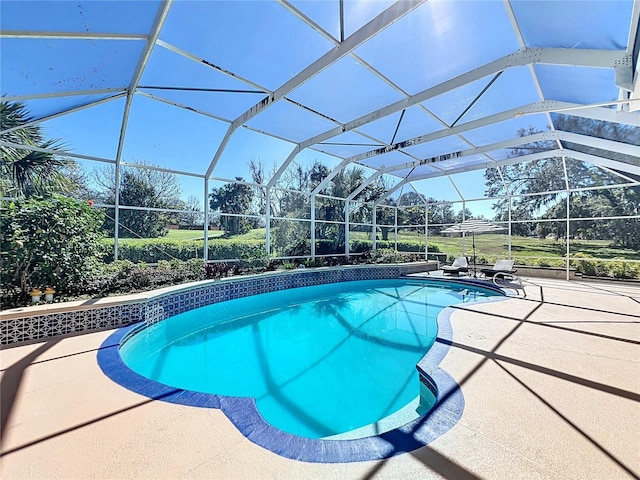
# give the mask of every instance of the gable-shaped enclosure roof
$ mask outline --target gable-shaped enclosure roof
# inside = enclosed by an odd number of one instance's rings
[[[253,157],[275,164],[274,175],[263,182],[273,187],[286,169],[319,157],[337,173],[343,167],[356,164],[366,168],[368,180],[346,198],[355,199],[365,185],[383,175],[391,181],[390,194],[411,182],[542,158],[561,157],[600,166],[635,182],[640,174],[640,104],[638,75],[638,26],[640,3],[632,1],[358,1],[83,1],[52,1],[3,1],[1,21],[1,92],[5,100],[25,102],[36,121],[64,140],[72,157],[126,165],[146,161],[189,177],[230,179],[247,175],[240,166]],[[627,139],[613,141],[596,131],[578,132],[562,127],[576,117],[631,126]],[[536,150],[516,147],[536,145]]]

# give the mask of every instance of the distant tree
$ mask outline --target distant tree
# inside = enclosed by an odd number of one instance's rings
[[[228,183],[222,187],[213,189],[209,196],[210,200],[210,209],[220,212],[222,225],[225,231],[225,235],[236,235],[246,233],[251,230],[252,222],[247,218],[234,215],[250,215],[253,197],[253,189],[248,185],[241,183]],[[236,177],[236,181],[241,182],[245,181],[240,177]],[[224,214],[233,214],[233,216]]]
[[[266,186],[269,181],[275,174],[278,168],[274,165],[268,171],[263,160],[259,158],[257,159],[252,158],[248,163],[249,170],[253,181],[256,185]],[[252,209],[258,213],[264,215],[266,212],[266,200],[267,202],[266,188],[257,188],[256,191],[258,193],[253,196],[253,204]],[[279,192],[275,190],[272,190],[271,195],[272,199],[271,204],[272,210],[272,214],[278,212],[273,212],[274,198],[279,198]]]
[[[425,206],[417,205],[409,207],[399,210],[399,216],[401,217],[403,225],[424,225],[425,221]]]
[[[331,241],[333,251],[340,251],[344,249],[345,235],[345,204],[344,200],[323,199],[322,205],[319,209],[320,217],[330,222],[341,222],[339,223],[325,223],[320,226],[318,234],[319,238]],[[361,167],[343,168],[332,178],[325,190],[329,195],[343,199],[347,197],[366,181],[365,171]],[[365,187],[359,195],[354,198],[364,202],[372,202],[381,197],[387,189],[381,177],[379,182],[373,182]],[[350,221],[356,223],[361,222],[371,214],[371,206],[365,204],[354,210],[350,215]],[[318,165],[315,172],[311,172],[310,179],[314,178],[316,174],[323,171],[322,167]]]
[[[389,235],[396,221],[396,209],[395,211],[396,202],[392,199],[387,199],[384,204],[379,206],[376,210],[376,222],[381,233],[382,240],[386,241],[389,239]]]
[[[75,162],[67,158],[47,152],[24,149],[0,144],[0,195],[10,197],[28,197],[33,195],[48,196],[56,193],[70,195],[78,193],[83,187],[82,178],[79,168]],[[0,140],[14,144],[43,149],[61,149],[65,147],[58,139],[44,140],[44,132],[39,124],[26,125],[34,120],[23,103],[0,101],[0,131],[11,130],[0,135]]]
[[[400,197],[399,202],[399,206],[408,206],[425,205],[427,200],[425,196],[414,191],[404,192]]]
[[[179,209],[182,204],[180,198],[181,189],[176,175],[172,173],[150,169],[129,167],[123,167],[120,176],[120,184],[119,205],[136,207],[166,209]],[[146,238],[162,237],[168,233],[167,225],[177,222],[175,213],[148,210],[141,210],[119,209],[119,237]],[[116,184],[114,167],[107,167],[94,173],[94,179],[98,187],[97,198],[107,204],[115,204]],[[106,210],[105,229],[114,236],[115,226],[115,209],[111,208]]]
[[[366,180],[365,170],[360,167],[344,168],[330,179],[319,193],[335,198],[317,198],[316,203],[316,239],[325,241],[331,251],[337,252],[344,249],[345,227],[345,199]],[[270,193],[272,217],[293,218],[305,219],[310,217],[310,199],[307,195],[318,187],[330,174],[329,168],[316,160],[309,168],[293,163],[279,178],[275,188]],[[303,221],[273,221],[271,230],[273,245],[284,254],[308,251],[309,237],[309,225]],[[380,177],[366,186],[355,198],[351,205],[350,220],[355,223],[363,223],[371,219],[372,207],[371,202],[381,197],[388,189],[384,178]],[[265,168],[261,161],[251,160],[249,166],[254,183],[265,184]]]
[[[178,225],[182,228],[194,228],[198,227],[202,228],[204,221],[204,214],[202,211],[202,201],[194,195],[190,195],[186,201],[181,201],[179,207],[183,210],[189,211],[191,213],[180,213],[176,215],[177,217]]]
[[[328,167],[317,161],[315,161],[310,170],[309,177],[309,190],[315,190],[324,179],[329,175],[330,171]]]
[[[277,189],[272,189],[270,196],[271,202],[271,217],[296,218],[310,218],[311,203],[309,194],[330,172],[316,160],[313,164],[310,168],[306,168],[302,165],[293,164],[283,172],[276,184]],[[271,224],[272,246],[278,254],[291,256],[306,255],[310,254],[310,223],[294,220],[273,220]],[[295,193],[289,190],[293,190],[301,193]]]
[[[624,183],[628,180],[589,164],[568,159],[564,162],[556,157],[529,162],[503,166],[500,172],[496,169],[487,169],[485,173],[486,196],[502,196],[508,193],[513,194],[511,220],[560,219],[566,218],[565,175],[565,164],[568,182],[570,187]],[[570,213],[571,217],[629,216],[638,215],[638,187],[629,188],[588,190],[578,196],[572,195],[570,199]],[[621,124],[564,115],[554,115],[554,123],[557,129],[627,143],[640,144],[640,128]],[[586,222],[572,222],[576,229],[568,234],[585,238],[598,238],[611,240],[615,245],[633,248],[640,236],[640,223],[630,218],[599,223],[608,227],[604,229],[580,227]],[[512,232],[521,235],[532,235],[545,236],[552,234],[558,238],[566,237],[566,226],[557,222],[535,225],[531,222],[513,223]],[[622,161],[636,161],[626,155],[604,152],[596,148],[562,142],[567,148],[591,154],[617,158]],[[510,154],[514,157],[548,150],[553,147],[547,142],[536,142],[514,148]],[[497,212],[495,220],[508,220],[508,198],[502,198],[493,205]],[[537,133],[533,128],[517,132],[522,137]],[[542,192],[551,192],[543,195],[528,195]]]
[[[167,226],[169,222],[168,215],[162,212],[139,210],[129,210],[125,209],[119,211],[119,222],[121,227],[119,231],[119,237],[139,237],[150,238],[163,236],[168,233]],[[168,204],[158,197],[155,187],[143,178],[130,171],[125,171],[121,177],[121,185],[119,201],[120,205],[157,208],[167,208]],[[113,236],[115,213],[113,209],[109,209],[106,224],[107,229]],[[115,197],[107,198],[107,203],[115,203]]]
[[[436,199],[430,197],[426,199],[429,205],[428,210],[428,222],[431,233],[438,234],[443,227],[439,225],[451,224],[455,222],[455,213],[450,203],[437,203]]]
[[[459,210],[457,214],[455,215],[454,220],[457,223],[463,222],[465,220],[473,218],[473,216],[472,212],[468,208],[464,208],[464,209]]]

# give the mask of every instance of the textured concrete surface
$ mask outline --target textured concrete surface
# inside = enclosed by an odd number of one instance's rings
[[[580,282],[526,278],[526,296],[482,305],[460,305],[451,316],[454,343],[441,365],[461,385],[466,404],[461,420],[450,431],[424,448],[383,461],[346,464],[305,463],[282,458],[247,441],[219,410],[195,408],[153,401],[129,391],[107,379],[96,363],[96,350],[111,332],[102,332],[0,350],[2,426],[0,472],[2,479],[107,478],[305,479],[434,478],[467,479],[600,479],[639,478],[640,466],[640,286],[631,284]]]

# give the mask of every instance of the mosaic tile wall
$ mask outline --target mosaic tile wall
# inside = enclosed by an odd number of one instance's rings
[[[33,316],[0,321],[0,346],[12,345],[60,336],[122,327],[142,321],[154,323],[174,315],[214,303],[264,293],[292,288],[322,284],[350,281],[395,278],[406,274],[406,266],[369,266],[365,267],[347,267],[323,270],[300,271],[251,277],[213,281],[205,285],[177,291],[134,304],[120,305]]]

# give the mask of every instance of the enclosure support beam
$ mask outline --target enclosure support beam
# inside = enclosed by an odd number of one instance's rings
[[[118,260],[119,201],[120,199],[120,178],[122,154],[130,110],[134,94],[160,32],[172,4],[173,0],[164,0],[159,7],[149,36],[148,36],[146,45],[142,52],[137,64],[136,69],[130,82],[126,97],[123,116],[116,155],[116,174],[115,197],[115,214],[114,243],[115,247],[114,254],[114,260]]]
[[[227,131],[214,155],[206,172],[208,177],[212,174],[231,137],[238,128],[285,96],[341,59],[348,55],[354,50],[425,2],[427,0],[407,0],[402,2],[396,2],[355,32],[339,45],[329,51],[292,78],[261,101],[235,119]]]
[[[570,259],[569,261],[570,253],[570,244],[569,239],[570,237],[569,233],[570,227],[570,197],[571,193],[567,190],[566,197],[566,206],[567,214],[566,231],[567,229],[566,236],[566,280],[570,280]]]
[[[372,219],[372,251],[375,251],[377,247],[377,206],[375,205],[373,206]]]
[[[608,50],[545,48],[525,48],[446,81],[362,116],[343,125],[333,128],[299,143],[301,149],[321,142],[338,135],[410,107],[451,90],[466,85],[489,75],[493,75],[506,69],[528,65],[542,64],[586,66],[605,68],[613,68],[618,65],[631,62],[631,56],[624,51]],[[536,112],[527,111],[526,107],[519,110],[514,109],[510,117],[531,113],[540,113],[544,111],[554,111],[558,108],[576,106],[583,109],[584,105],[574,105],[561,102],[547,101],[539,103],[545,108]],[[437,133],[444,137],[457,133],[457,126]],[[397,148],[390,146],[387,150],[380,153],[386,153]],[[614,110],[610,113],[621,113]]]
[[[208,235],[209,227],[209,222],[210,208],[208,199],[209,185],[209,178],[204,178],[204,222],[203,226],[204,234],[204,251],[203,258],[206,263],[208,261],[209,241],[209,233]]]
[[[566,246],[565,244],[566,249],[565,270],[566,280],[570,280],[569,266],[570,268],[570,259],[569,261],[570,252],[570,190],[567,167],[566,162],[566,157],[562,157],[563,174],[564,176],[566,203],[566,232],[565,236]]]
[[[398,251],[398,208],[394,206],[394,249],[397,254]]]
[[[509,194],[507,198],[508,202],[508,258],[512,260],[512,196],[510,195]]]
[[[640,161],[632,159],[628,162],[620,160],[613,160],[598,156],[566,149],[561,150],[557,149],[548,151],[495,161],[480,163],[474,165],[453,169],[440,173],[433,173],[417,176],[403,180],[387,192],[383,198],[385,198],[398,189],[404,184],[414,181],[466,172],[470,171],[486,169],[486,168],[548,158],[560,157],[564,156],[594,164],[600,166],[604,166],[612,168],[636,175],[640,175]]]
[[[157,38],[156,43],[157,45],[192,61],[200,65],[203,65],[231,78],[244,83],[258,90],[262,91],[261,93],[269,94],[272,93],[270,90],[239,75],[212,63],[206,59],[197,56]]]
[[[428,259],[429,247],[428,243],[429,237],[428,229],[429,225],[429,220],[428,216],[429,210],[429,205],[425,204],[425,261],[429,260]]]
[[[545,101],[494,114],[484,118],[457,125],[449,129],[441,130],[425,135],[414,137],[395,144],[361,153],[345,159],[344,166],[408,147],[419,145],[478,128],[508,120],[516,116],[532,113],[541,113],[541,107],[547,105],[556,105],[560,103]],[[605,149],[612,148],[616,151],[623,149],[634,149],[636,153],[629,153],[637,156],[638,147],[629,144],[596,138],[586,135],[555,130],[551,132],[544,132],[479,147],[468,149],[458,152],[458,156],[476,155],[504,148],[509,148],[531,142],[542,140],[565,140]],[[613,116],[619,122],[640,126],[640,119],[624,112],[617,112],[601,107],[592,107],[583,111],[592,113],[578,116],[606,121],[614,121],[609,117]],[[406,169],[421,165],[434,163],[426,159],[388,168],[388,172]],[[578,111],[566,111],[570,115],[576,115]]]
[[[115,168],[115,179],[114,212],[114,261],[118,261],[119,257],[118,258],[119,236],[119,214],[120,192],[120,188],[121,166],[119,163],[116,163]]]
[[[345,219],[344,223],[345,229],[344,235],[345,243],[345,255],[348,259],[350,254],[349,235],[349,226],[350,206],[350,202],[345,200]]]
[[[69,32],[47,31],[8,30],[4,30],[0,32],[0,38],[45,39],[81,40],[114,40],[118,41],[127,40],[140,41],[147,40],[147,35],[143,34],[102,33],[84,32]]]
[[[315,263],[316,251],[316,213],[315,200],[316,200],[313,194],[310,199],[310,211],[311,225],[310,238],[311,246],[310,244],[311,252],[311,258]]]
[[[126,93],[126,88],[120,87],[118,88],[109,88],[103,89],[83,90],[71,91],[53,92],[37,94],[15,95],[2,97],[3,101],[10,102],[22,102],[30,100],[65,97],[72,96],[99,95],[113,93]]]
[[[39,123],[57,118],[61,116],[80,111],[91,107],[100,105],[125,96],[125,92],[118,93],[110,97],[94,101],[89,102],[79,106],[68,109],[27,122],[11,128],[0,131],[0,135],[3,135],[7,133],[32,126]]]
[[[466,232],[462,232],[462,255],[466,257]],[[462,220],[463,223],[466,219],[466,214],[465,216],[466,210],[466,203],[464,199],[462,199],[462,210],[461,214]]]
[[[271,256],[271,247],[270,249],[271,241],[271,194],[271,188],[267,187],[265,189],[266,200],[265,211],[265,231],[266,235],[265,240],[266,243],[265,248],[268,258]]]

